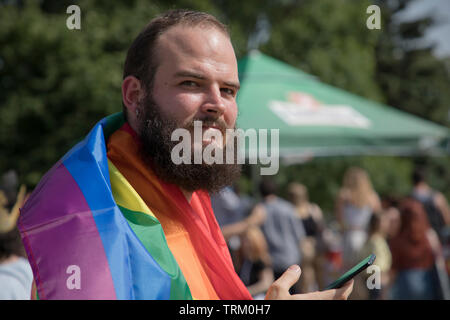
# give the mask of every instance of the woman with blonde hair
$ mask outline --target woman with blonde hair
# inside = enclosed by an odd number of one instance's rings
[[[373,213],[381,211],[381,203],[378,195],[373,188],[369,176],[365,170],[357,167],[351,167],[344,173],[343,183],[336,202],[336,219],[340,226],[343,233],[343,268],[348,269],[358,262],[360,251],[367,239],[368,224]]]

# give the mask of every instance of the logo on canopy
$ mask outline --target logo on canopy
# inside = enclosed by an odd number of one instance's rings
[[[288,101],[281,101],[273,100],[269,102],[269,108],[280,118],[289,125],[294,126],[335,126],[344,127],[367,128],[371,125],[370,120],[362,115],[350,106],[346,105],[338,105],[322,104],[312,96],[308,94],[300,92],[288,92]]]

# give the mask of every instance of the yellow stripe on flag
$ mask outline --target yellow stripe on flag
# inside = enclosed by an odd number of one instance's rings
[[[112,191],[115,200],[118,205],[133,211],[141,212],[149,215],[156,219],[157,219],[139,195],[126,179],[108,158],[108,164],[110,176]]]

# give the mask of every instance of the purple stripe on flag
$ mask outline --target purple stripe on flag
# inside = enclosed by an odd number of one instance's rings
[[[25,204],[19,220],[19,227],[30,262],[32,266],[40,299],[117,299],[107,259],[99,233],[90,209],[79,187],[64,165],[60,164],[52,169]]]

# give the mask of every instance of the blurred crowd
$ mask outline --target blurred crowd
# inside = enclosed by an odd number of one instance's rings
[[[17,222],[20,212],[19,210],[23,205],[26,200],[26,189],[23,185],[19,187],[19,181],[17,173],[11,169],[0,177],[0,300],[26,300],[30,299],[31,288],[33,278],[32,271],[27,259],[17,226]]]
[[[402,198],[387,196],[380,197],[372,185],[369,175],[362,168],[350,167],[344,175],[341,187],[336,197],[334,211],[329,219],[325,219],[319,204],[312,203],[309,199],[307,187],[298,182],[291,183],[287,188],[286,199],[281,198],[274,179],[263,179],[259,186],[260,198],[254,199],[242,194],[237,187],[228,187],[212,197],[212,206],[229,247],[236,271],[255,299],[263,299],[269,286],[292,264],[299,264],[302,270],[300,281],[291,289],[291,293],[304,293],[323,289],[370,254],[376,254],[375,264],[355,277],[354,289],[349,299],[397,300],[436,299],[450,299],[449,275],[450,271],[450,210],[445,197],[438,191],[431,188],[427,183],[424,171],[418,167],[411,176],[414,187],[408,195]]]
[[[291,288],[291,293],[304,293],[323,289],[345,272],[372,253],[376,255],[375,268],[369,268],[357,276],[350,299],[372,299],[376,300],[397,299],[450,299],[449,275],[450,271],[450,211],[446,198],[438,191],[429,187],[422,169],[415,170],[412,176],[413,188],[408,196],[400,199],[387,196],[380,197],[374,189],[367,171],[353,166],[346,171],[335,202],[335,211],[326,220],[319,204],[310,202],[307,187],[298,182],[289,183],[285,199],[281,197],[274,179],[263,179],[259,185],[259,198],[253,198],[241,193],[237,186],[226,188],[212,197],[212,206],[228,246],[236,271],[255,299],[264,299],[268,287],[292,264],[299,264],[302,270],[300,281]],[[19,186],[17,173],[9,171],[0,178],[0,299],[29,299],[33,277],[17,227],[19,212],[27,198],[25,186]]]

